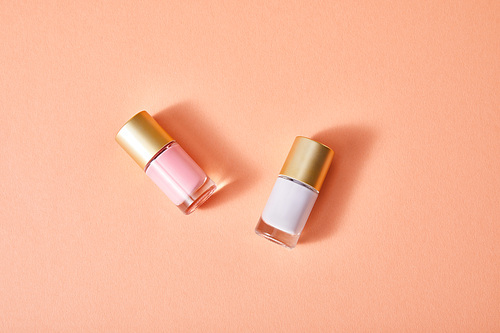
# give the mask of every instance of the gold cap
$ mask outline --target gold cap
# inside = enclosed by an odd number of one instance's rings
[[[143,170],[149,162],[165,145],[174,140],[146,111],[141,111],[134,116],[120,129],[115,138],[120,145],[137,163]]]
[[[330,148],[320,143],[306,137],[298,136],[295,140],[284,164],[280,172],[280,174],[300,181],[313,187],[319,192],[323,183],[332,161],[334,153]]]

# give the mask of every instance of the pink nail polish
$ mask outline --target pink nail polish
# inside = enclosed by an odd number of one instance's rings
[[[183,149],[146,111],[141,111],[129,120],[120,130],[116,136],[116,140],[120,145],[137,163],[155,183],[183,213],[190,214],[210,197],[216,189],[216,185]]]

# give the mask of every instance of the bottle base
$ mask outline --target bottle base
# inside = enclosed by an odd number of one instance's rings
[[[271,226],[264,222],[262,218],[260,218],[258,223],[255,229],[256,234],[265,238],[275,243],[285,247],[289,249],[293,249],[296,245],[299,239],[300,234],[293,235],[285,232],[276,228]]]
[[[177,206],[184,214],[188,215],[195,211],[198,207],[204,203],[215,191],[217,187],[211,179],[207,177],[204,183],[181,204]]]

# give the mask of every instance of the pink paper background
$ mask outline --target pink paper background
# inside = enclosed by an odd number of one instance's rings
[[[128,1],[3,1],[0,5],[0,113],[0,332],[222,332],[500,332],[500,28],[500,1],[439,1],[295,1],[150,1],[143,3]],[[114,135],[127,119],[140,110],[149,110],[222,188],[202,209],[185,218],[114,141]],[[296,135],[312,136],[335,149],[333,166],[297,248],[290,252],[255,235],[253,231],[292,141]]]

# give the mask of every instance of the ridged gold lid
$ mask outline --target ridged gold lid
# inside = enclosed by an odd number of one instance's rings
[[[134,116],[120,129],[115,138],[120,145],[137,163],[143,170],[148,163],[165,145],[174,140],[146,111],[141,111]]]
[[[332,161],[334,153],[330,148],[316,141],[299,135],[295,140],[284,164],[280,172],[280,175],[284,175],[307,184],[313,187],[319,192],[323,183]]]

